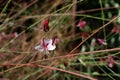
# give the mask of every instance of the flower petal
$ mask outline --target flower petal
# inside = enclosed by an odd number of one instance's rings
[[[47,47],[47,49],[52,51],[53,50],[57,47],[56,46],[51,44],[50,43]]]
[[[45,44],[49,44],[52,45],[53,40],[51,39],[47,39],[46,41],[45,39]]]
[[[40,45],[39,45],[34,48],[39,51],[44,51],[44,48]]]
[[[108,65],[111,69],[113,67],[113,63],[110,62]]]

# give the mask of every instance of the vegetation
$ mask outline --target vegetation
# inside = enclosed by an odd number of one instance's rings
[[[0,0],[0,80],[119,80],[120,78],[120,49],[120,0]]]

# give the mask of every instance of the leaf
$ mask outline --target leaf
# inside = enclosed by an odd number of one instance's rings
[[[84,30],[83,31],[87,32],[91,31],[91,30],[90,26],[86,25]]]
[[[86,64],[82,59],[78,58],[78,59],[82,65],[86,66]]]
[[[94,72],[91,74],[95,75],[99,75],[99,73],[98,72]]]

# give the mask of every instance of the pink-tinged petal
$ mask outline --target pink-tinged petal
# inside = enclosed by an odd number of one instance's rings
[[[111,56],[107,58],[108,66],[112,68],[114,66],[115,62],[112,56]]]
[[[52,40],[52,45],[55,45],[58,41],[59,43],[59,39],[57,37],[53,37]]]
[[[18,37],[18,33],[16,31],[14,34],[15,37]]]
[[[50,53],[48,52],[50,50],[50,51],[54,50],[56,47],[55,43],[53,42],[53,39],[48,39],[47,40],[43,38],[41,39],[41,44],[35,47],[36,50],[38,50],[38,51],[44,51],[45,54]],[[54,43],[54,44],[53,43]]]
[[[46,46],[50,44],[52,44],[52,39],[47,39],[46,41],[43,37],[41,40],[41,45],[43,46],[47,45]]]
[[[51,44],[52,46],[53,40],[51,39],[47,39],[46,41],[45,39],[45,44]]]
[[[48,43],[46,43],[46,41],[43,37],[41,40],[41,45],[43,48],[47,48]]]
[[[80,21],[77,26],[81,28],[79,29],[84,29],[86,25],[86,21]]]
[[[13,37],[18,37],[18,33],[16,32],[15,32],[10,36]]]
[[[107,45],[107,43],[102,39],[99,38],[97,39],[100,44]]]
[[[111,69],[113,67],[113,63],[110,62],[108,65]]]
[[[39,45],[34,48],[39,51],[44,51],[44,48],[40,45]]]
[[[57,47],[55,45],[51,45],[51,44],[47,46],[47,49],[51,51],[55,49]]]
[[[44,38],[42,38],[41,41],[41,45],[44,45]]]

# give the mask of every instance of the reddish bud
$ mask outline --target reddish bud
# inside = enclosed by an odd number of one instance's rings
[[[80,29],[84,30],[82,29],[84,29],[86,25],[86,21],[80,21],[77,26],[81,28]]]
[[[43,21],[43,29],[45,32],[49,31],[49,19],[47,19]]]
[[[81,35],[83,39],[84,38],[86,37],[86,33],[82,33]]]
[[[68,62],[64,62],[64,63],[65,68],[68,64]]]

